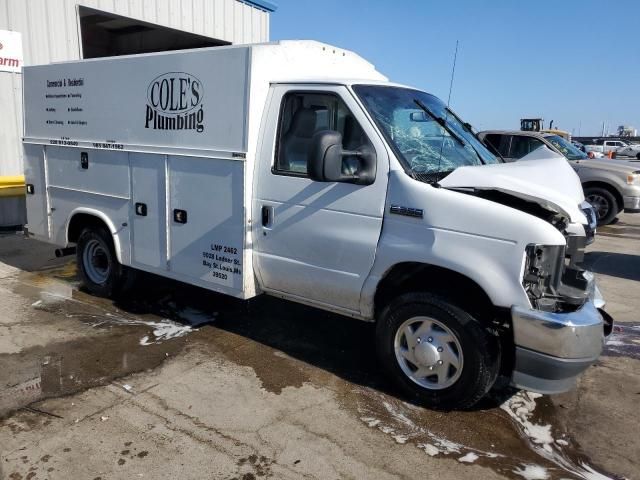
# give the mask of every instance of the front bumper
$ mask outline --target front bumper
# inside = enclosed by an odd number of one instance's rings
[[[601,353],[607,336],[611,333],[613,322],[612,318],[602,310],[604,302],[597,287],[593,284],[589,300],[578,310],[567,313],[555,313],[514,306],[511,310],[515,348],[515,365],[511,382],[516,387],[543,393],[558,393],[569,390],[575,383],[577,377],[595,361]]]

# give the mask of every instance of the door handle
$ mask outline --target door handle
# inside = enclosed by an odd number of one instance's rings
[[[173,214],[174,222],[177,223],[182,224],[186,224],[187,222],[187,210],[175,209],[173,210]]]
[[[135,206],[135,211],[136,215],[141,216],[147,216],[147,205],[144,203],[136,203]]]
[[[270,227],[272,224],[273,216],[272,211],[272,207],[268,206],[262,206],[261,212],[262,226],[265,227]]]

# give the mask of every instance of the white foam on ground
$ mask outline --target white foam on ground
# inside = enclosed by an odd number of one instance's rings
[[[551,462],[580,479],[589,480],[613,480],[598,472],[589,465],[583,462],[577,465],[565,455],[560,446],[564,443],[569,444],[564,440],[554,440],[551,425],[536,424],[532,421],[533,413],[536,407],[536,399],[543,395],[525,391],[520,391],[502,404],[501,408],[513,419],[523,435],[529,440],[531,448],[542,457]],[[544,468],[536,465],[523,465],[524,469],[513,470],[515,473],[529,480],[548,479],[548,474]],[[534,476],[542,475],[542,471],[537,469],[543,469],[546,476]]]
[[[513,470],[514,473],[528,480],[546,480],[549,478],[549,474],[545,468],[541,466],[533,464],[524,464],[521,468],[517,468]]]
[[[472,463],[476,461],[479,457],[479,456],[472,452],[470,452],[465,455],[459,458],[458,459],[459,462],[468,463]]]
[[[541,394],[531,392],[521,391],[511,397],[499,407],[510,415],[520,426],[530,441],[542,447],[546,451],[551,452],[551,446],[554,441],[551,431],[551,425],[545,425],[535,424],[530,421],[532,414],[535,409],[536,405],[535,399],[541,397]]]
[[[378,405],[382,406],[390,418],[391,424],[379,418],[369,410],[360,409],[361,413],[367,413],[359,419],[371,428],[375,428],[386,434],[390,435],[397,443],[404,444],[412,440],[416,441],[415,446],[431,456],[457,454],[462,456],[462,462],[471,463],[481,457],[494,458],[504,455],[474,449],[452,441],[414,423],[401,409],[406,408],[410,410],[418,407],[402,402],[395,402],[389,401],[381,395],[373,394]]]
[[[366,423],[369,427],[373,427],[377,426],[380,422],[380,420],[372,417],[361,417],[361,420]]]
[[[405,444],[409,438],[408,436],[401,434],[396,434],[392,436],[396,442],[400,444]]]
[[[184,325],[166,318],[157,321],[145,320],[135,316],[119,315],[106,311],[102,313],[92,314],[88,313],[76,314],[67,314],[66,316],[71,318],[79,316],[86,318],[92,318],[96,320],[90,325],[97,327],[106,324],[133,325],[146,326],[152,328],[152,334],[141,337],[140,344],[145,346],[180,337],[197,330],[190,325]],[[39,309],[44,308],[48,305],[69,301],[86,305],[95,310],[105,310],[100,306],[88,303],[73,297],[73,286],[61,283],[54,282],[47,286],[47,290],[40,292],[40,300],[33,303],[32,307]],[[193,308],[187,308],[179,313],[194,325],[200,325],[204,323],[208,323],[215,318],[215,314],[211,316]]]
[[[160,322],[144,322],[144,324],[153,328],[153,339],[148,336],[144,336],[140,341],[140,345],[144,346],[183,336],[194,330],[190,326],[179,324],[171,320],[164,319]]]
[[[121,316],[108,312],[103,316],[101,321],[94,323],[93,326],[100,326],[106,323],[117,324],[121,325],[146,326],[152,328],[152,334],[143,336],[139,343],[144,346],[158,343],[175,338],[181,337],[197,330],[190,326],[181,324],[169,319],[162,319],[158,321],[143,320],[137,317],[127,317]],[[109,320],[103,320],[105,316]]]
[[[580,462],[580,466],[583,470],[582,476],[587,480],[611,480],[611,478],[600,473],[596,471],[589,465],[583,462]]]
[[[429,456],[436,456],[441,453],[439,449],[433,445],[428,443],[425,444],[421,443],[416,445],[418,446],[417,447],[424,450]]]
[[[412,410],[419,411],[420,407],[402,402],[396,402],[381,394],[365,389],[365,395],[369,396],[373,404],[383,407],[386,412],[380,413],[368,406],[360,406],[361,420],[370,427],[390,435],[401,444],[410,442],[431,457],[459,454],[458,461],[471,464],[481,458],[506,458],[506,465],[517,475],[528,480],[545,480],[551,478],[549,471],[544,466],[531,463],[518,464],[518,460],[500,453],[482,451],[447,439],[414,422],[409,416]],[[536,400],[543,395],[536,393],[521,391],[503,403],[501,407],[514,422],[515,426],[532,450],[545,460],[557,466],[573,477],[585,480],[612,480],[598,472],[591,466],[581,461],[577,464],[562,450],[562,446],[566,446],[570,443],[564,439],[555,439],[552,425],[535,421],[534,414],[536,407]]]
[[[65,284],[52,282],[46,286],[47,290],[39,291],[40,299],[31,305],[36,308],[66,301],[72,299],[73,289],[71,286]]]

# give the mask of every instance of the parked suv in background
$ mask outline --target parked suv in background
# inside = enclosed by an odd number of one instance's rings
[[[633,160],[590,159],[586,154],[558,135],[546,133],[515,131],[483,131],[477,136],[491,149],[499,153],[508,162],[519,160],[543,146],[565,157],[579,176],[583,187],[586,200],[594,206],[598,217],[598,225],[606,225],[612,222],[618,213],[622,211],[639,213],[640,209],[640,162]]]

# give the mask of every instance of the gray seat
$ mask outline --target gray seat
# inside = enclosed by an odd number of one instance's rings
[[[280,153],[279,165],[281,169],[295,172],[306,173],[307,169],[307,160],[312,138],[316,127],[316,112],[310,109],[302,108],[296,111],[291,122],[290,127],[283,138]]]

